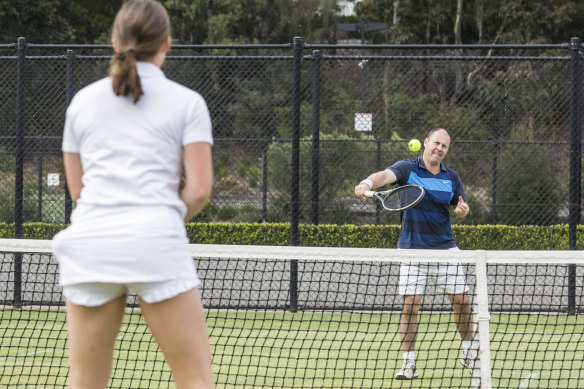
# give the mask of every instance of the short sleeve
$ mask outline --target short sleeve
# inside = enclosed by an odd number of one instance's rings
[[[183,135],[182,144],[184,145],[197,142],[203,142],[213,144],[211,118],[205,101],[201,96],[197,94],[188,107],[186,115],[186,123]]]
[[[412,165],[411,161],[407,160],[401,160],[386,168],[390,170],[396,175],[398,185],[404,185],[406,184],[412,169]]]
[[[451,205],[456,205],[458,202],[458,200],[461,195],[463,199],[466,203],[467,202],[467,198],[465,194],[462,182],[460,177],[457,172],[451,171],[452,175],[454,179],[454,195],[451,201]]]
[[[69,153],[80,153],[80,147],[78,138],[75,132],[75,125],[74,127],[75,119],[74,107],[70,105],[66,112],[66,115],[64,128],[62,144],[62,151]]]

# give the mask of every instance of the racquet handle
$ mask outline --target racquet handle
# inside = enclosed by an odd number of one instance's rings
[[[375,193],[375,191],[371,191],[372,190],[368,191],[365,191],[364,195],[367,197],[373,197]]]

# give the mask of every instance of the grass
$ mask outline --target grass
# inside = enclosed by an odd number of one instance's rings
[[[390,313],[355,313],[224,311],[208,311],[207,317],[213,351],[213,369],[218,388],[445,388],[470,386],[469,374],[458,363],[460,343],[450,314],[424,314],[420,316],[420,328],[416,357],[422,378],[412,381],[397,381],[392,378],[402,364],[398,328],[399,315]],[[530,315],[492,315],[490,322],[493,378],[493,388],[584,388],[584,318],[579,316]],[[65,315],[62,310],[5,309],[0,312],[0,387],[62,387],[66,386],[67,366]],[[150,336],[139,313],[127,312],[118,340],[111,387],[122,388],[173,388],[169,371],[160,352]]]

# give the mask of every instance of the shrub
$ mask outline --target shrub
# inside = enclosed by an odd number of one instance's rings
[[[217,219],[221,221],[231,220],[232,219],[238,214],[238,209],[235,207],[230,205],[226,205],[224,206],[219,208],[217,212]]]
[[[503,153],[501,157],[497,174],[497,202],[496,209],[498,222],[507,225],[549,225],[557,223],[560,205],[563,201],[561,197],[561,188],[558,182],[558,174],[551,157],[541,145],[527,145],[520,149],[516,147]]]

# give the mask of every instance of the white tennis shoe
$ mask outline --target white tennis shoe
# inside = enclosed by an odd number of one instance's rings
[[[395,379],[400,380],[411,380],[417,378],[418,378],[418,374],[415,362],[407,360],[405,361],[404,361],[403,365],[399,372],[396,374]]]
[[[479,367],[478,362],[479,364],[479,353],[477,349],[464,349],[463,348],[461,357],[460,362],[464,367],[468,368],[472,376],[476,364],[477,369]]]

